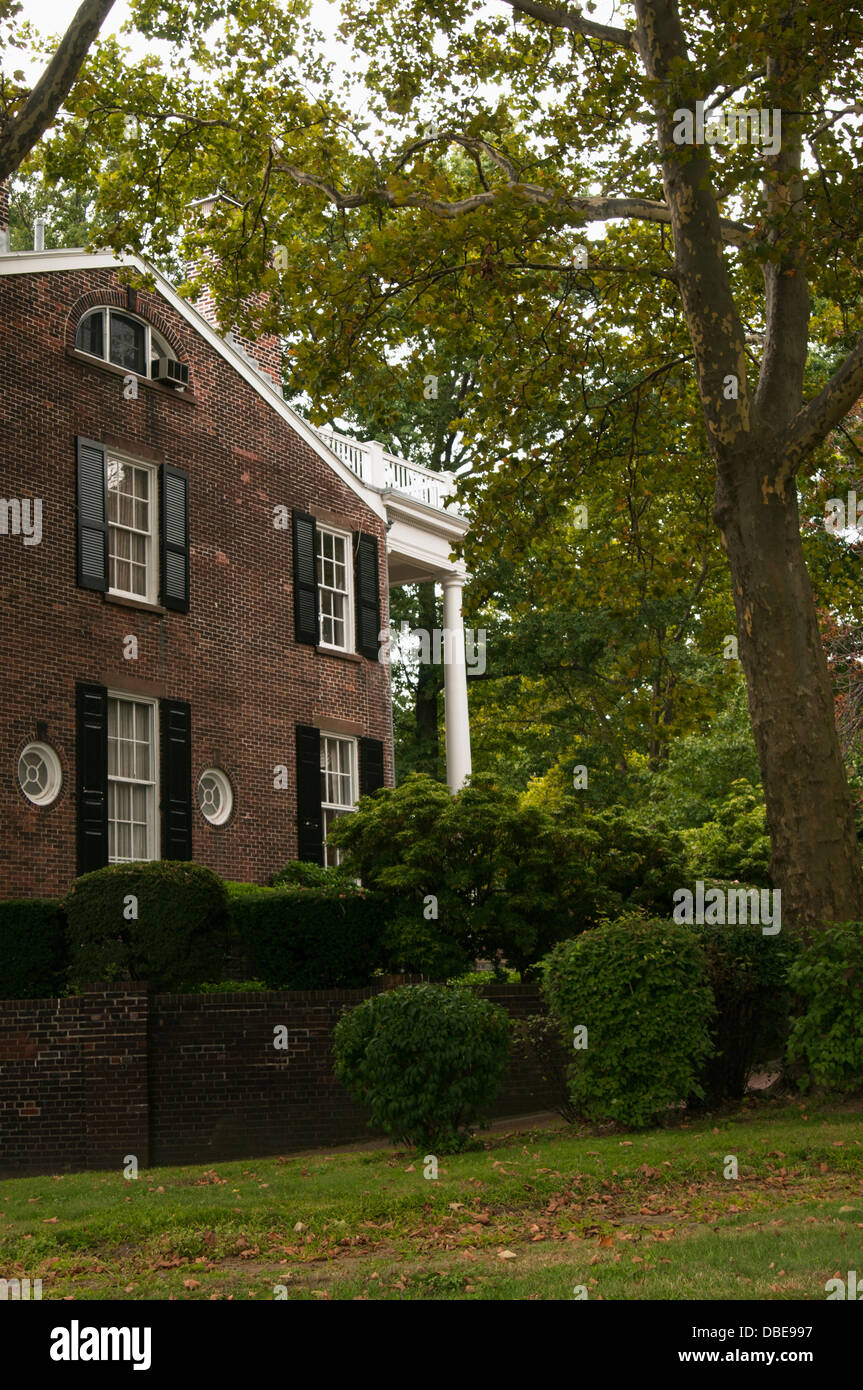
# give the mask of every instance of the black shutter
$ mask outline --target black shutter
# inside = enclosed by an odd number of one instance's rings
[[[77,746],[76,754],[77,802],[77,853],[78,873],[82,874],[103,867],[108,863],[108,693],[104,687],[79,684],[76,689]]]
[[[316,529],[314,517],[294,510],[292,515],[293,525],[293,565],[295,641],[315,645],[318,641],[318,601]]]
[[[296,729],[297,775],[298,855],[299,860],[323,864],[323,831],[322,827],[320,733],[316,728],[298,725]]]
[[[104,445],[78,436],[76,440],[77,464],[77,583],[79,587],[100,591],[108,591],[108,542],[106,453]]]
[[[189,476],[186,472],[164,464],[161,470],[161,601],[164,607],[177,611],[189,612]]]
[[[360,796],[369,795],[384,786],[384,757],[383,742],[370,738],[359,738],[359,784]]]
[[[357,650],[360,654],[373,660],[378,660],[380,651],[380,603],[378,557],[378,543],[375,537],[359,532],[355,537],[355,584],[356,592]]]
[[[171,860],[190,860],[192,855],[191,720],[189,703],[177,701],[161,700],[160,706],[162,757],[162,839],[161,858]]]

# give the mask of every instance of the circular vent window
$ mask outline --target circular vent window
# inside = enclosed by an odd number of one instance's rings
[[[198,802],[200,811],[206,820],[214,826],[223,825],[229,817],[233,806],[233,795],[230,783],[226,775],[220,770],[208,769],[201,776],[198,783]]]
[[[35,805],[44,806],[51,804],[59,794],[62,783],[62,771],[58,756],[49,745],[42,743],[30,743],[23,749],[18,761],[18,779],[20,788],[26,797]]]

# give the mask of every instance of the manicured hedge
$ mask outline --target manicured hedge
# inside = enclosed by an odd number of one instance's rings
[[[570,1096],[575,1113],[591,1121],[614,1120],[630,1129],[655,1123],[673,1106],[700,1092],[699,1070],[712,1049],[709,1030],[714,1008],[705,957],[690,928],[660,919],[633,917],[602,924],[556,946],[543,962],[543,986],[551,1010],[559,1022],[572,1059],[569,1071]]]
[[[180,991],[206,980],[218,979],[225,959],[228,923],[227,892],[223,881],[207,867],[188,862],[157,861],[109,866],[77,878],[65,902],[71,960],[70,978],[73,984],[116,979],[146,980],[154,992]]]
[[[230,907],[233,939],[247,961],[252,976],[265,982],[267,988],[301,990],[363,987],[384,961],[382,944],[384,903],[380,895],[361,891],[352,885],[340,888],[310,888],[260,889],[231,896]]]
[[[711,1030],[714,1052],[703,1064],[700,1080],[707,1106],[742,1098],[750,1071],[759,1063],[783,1058],[788,1037],[791,996],[789,974],[800,953],[800,939],[785,925],[777,935],[763,935],[759,924],[696,925],[690,928],[704,951],[717,1012]]]
[[[65,989],[68,954],[65,932],[65,915],[59,901],[46,899],[0,901],[0,998],[12,999],[53,997]]]
[[[789,1057],[802,1065],[801,1086],[805,1089],[813,1084],[832,1091],[853,1092],[863,1087],[863,922],[830,923],[814,931],[790,973],[790,980],[800,1012],[793,1025],[788,1049]]]

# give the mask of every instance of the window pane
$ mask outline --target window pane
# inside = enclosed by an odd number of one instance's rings
[[[148,594],[148,568],[151,540],[151,499],[154,474],[147,468],[110,460],[108,466],[109,540],[109,588],[146,598]]]
[[[347,539],[318,528],[317,534],[317,566],[321,643],[346,649],[349,640],[348,605],[350,600],[348,559],[349,552]]]
[[[145,330],[143,325],[120,313],[110,311],[110,362],[135,373],[144,374],[146,370],[145,349]]]
[[[104,358],[103,311],[97,310],[84,318],[79,324],[76,336],[76,349]]]
[[[153,707],[141,701],[113,698],[109,700],[108,719],[109,745],[109,858],[112,862],[133,859],[149,859],[155,851],[151,830],[155,801],[155,787],[153,783],[155,760]]]

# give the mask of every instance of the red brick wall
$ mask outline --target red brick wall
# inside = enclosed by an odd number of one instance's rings
[[[365,1109],[353,1101],[333,1077],[331,1033],[345,1006],[354,1006],[377,990],[147,996],[142,986],[92,986],[92,992],[73,999],[0,1002],[0,1177],[18,1173],[122,1167],[124,1156],[134,1154],[142,1165],[201,1163],[236,1157],[254,1157],[370,1137]],[[513,1058],[493,1111],[498,1117],[548,1109],[552,1094],[534,1066]],[[530,986],[505,986],[484,992],[514,1017],[543,1011],[539,992]],[[273,1048],[274,1027],[288,1028],[288,1051]]]
[[[142,1167],[149,1163],[147,1060],[147,996],[133,989],[94,986],[94,992],[63,1000],[9,1001],[0,1004],[0,1171],[12,1172],[120,1168],[125,1155],[134,1153]]]
[[[235,810],[225,827],[213,828],[194,811],[193,857],[229,878],[263,881],[297,852],[294,726],[343,720],[342,731],[383,740],[387,782],[393,782],[388,669],[378,663],[323,654],[293,640],[291,533],[273,527],[273,507],[297,507],[351,531],[362,529],[379,537],[382,623],[387,623],[384,525],[222,358],[158,295],[138,295],[137,311],[152,320],[190,367],[192,391],[182,394],[163,384],[140,382],[138,400],[123,400],[123,373],[74,355],[74,333],[79,316],[93,302],[127,303],[114,270],[83,270],[0,277],[0,496],[43,499],[43,543],[25,548],[22,536],[0,535],[0,897],[61,894],[75,876],[75,682],[95,682],[118,690],[189,701],[192,712],[192,788],[206,766],[222,767],[234,783]],[[191,612],[145,612],[76,587],[75,435],[123,448],[148,461],[171,463],[190,472]],[[17,787],[16,762],[24,744],[39,737],[54,746],[62,762],[64,784],[59,800],[44,810],[31,805]],[[138,636],[139,660],[124,660],[123,639]],[[287,766],[288,789],[273,789],[273,768]]]

